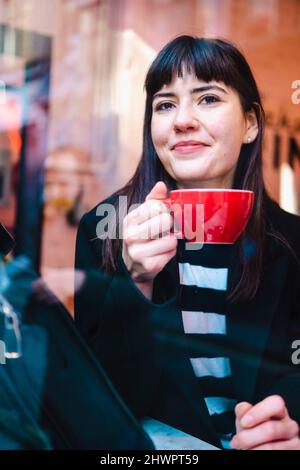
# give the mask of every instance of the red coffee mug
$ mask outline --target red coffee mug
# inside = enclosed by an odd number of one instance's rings
[[[174,216],[174,225],[176,231],[182,232],[184,238],[189,242],[223,244],[233,244],[244,229],[250,217],[253,208],[254,194],[252,191],[244,190],[222,189],[179,189],[170,191],[169,198],[162,200],[172,212]]]

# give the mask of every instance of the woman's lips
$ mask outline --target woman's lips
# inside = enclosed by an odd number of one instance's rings
[[[173,147],[173,151],[174,151],[177,153],[185,154],[194,152],[203,148],[207,146],[206,145],[201,143],[197,144],[184,144],[176,145]]]

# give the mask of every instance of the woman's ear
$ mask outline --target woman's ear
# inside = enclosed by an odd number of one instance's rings
[[[256,138],[258,133],[258,123],[257,116],[253,108],[251,110],[247,112],[245,116],[246,120],[246,128],[243,143],[249,143],[253,142]]]

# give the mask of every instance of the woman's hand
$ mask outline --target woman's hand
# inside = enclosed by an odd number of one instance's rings
[[[132,278],[136,284],[148,299],[152,299],[153,281],[156,276],[175,255],[177,246],[177,239],[170,231],[173,225],[173,220],[165,205],[159,199],[167,198],[167,186],[162,182],[158,182],[147,196],[145,202],[125,216],[123,224],[123,259]]]
[[[237,405],[235,409],[236,417],[236,428],[237,432],[231,442],[231,446],[236,449],[251,450],[300,450],[299,427],[297,423],[290,418],[284,400],[278,395],[274,395],[268,397],[257,404],[253,406],[246,402],[242,402]]]

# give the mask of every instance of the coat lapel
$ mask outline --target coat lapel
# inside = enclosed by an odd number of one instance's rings
[[[229,353],[231,366],[231,370],[236,391],[238,401],[247,401],[251,402],[253,399],[257,375],[274,314],[278,305],[287,274],[287,257],[281,249],[280,252],[265,265],[259,290],[253,299],[249,301],[229,304],[230,308],[227,325],[228,343],[230,347]],[[228,281],[228,287],[231,288],[236,278],[233,272],[233,259],[229,268]]]

